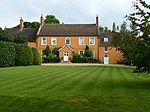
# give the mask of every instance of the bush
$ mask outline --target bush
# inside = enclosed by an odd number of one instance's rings
[[[33,57],[32,50],[29,46],[22,44],[16,44],[15,47],[16,51],[15,64],[17,66],[25,66],[33,64]]]
[[[54,54],[49,54],[47,57],[43,57],[43,63],[57,63],[61,61],[61,59]]]
[[[33,64],[36,65],[41,65],[42,62],[41,55],[37,49],[36,48],[32,48],[33,58]]]
[[[1,42],[0,43],[0,67],[6,67],[13,66],[15,62],[15,48],[13,43]]]
[[[88,63],[88,58],[87,57],[83,57],[82,60],[83,63]]]
[[[71,62],[76,63],[81,63],[81,56],[78,54],[74,53],[73,56],[73,60],[72,58]]]

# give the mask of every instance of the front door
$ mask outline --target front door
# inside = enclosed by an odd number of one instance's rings
[[[104,64],[109,64],[109,59],[108,55],[105,55],[104,58]]]
[[[64,61],[68,61],[69,57],[68,59],[68,52],[64,52]]]

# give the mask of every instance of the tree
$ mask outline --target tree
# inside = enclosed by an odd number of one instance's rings
[[[39,22],[24,22],[24,28],[39,28],[40,24]],[[20,24],[16,26],[16,27],[20,28]]]
[[[133,31],[139,32],[139,34],[136,38],[137,43],[136,43],[132,46],[135,48],[134,52],[136,53],[134,58],[134,62],[136,66],[136,68],[135,72],[141,73],[142,72],[150,72],[150,4],[147,4],[145,1],[141,0],[137,0],[137,1],[133,3],[134,9],[135,7],[135,12],[126,16],[129,21],[135,26],[136,26],[136,29]]]
[[[44,55],[49,56],[51,52],[50,49],[50,47],[48,45],[44,51]]]
[[[0,41],[9,42],[11,41],[11,36],[7,31],[3,30],[2,29],[1,27],[0,30]]]
[[[17,43],[23,44],[27,44],[27,40],[26,37],[22,36],[19,36],[15,37],[15,41],[14,39],[15,43],[16,43],[19,44]]]
[[[47,15],[45,21],[44,19],[44,23],[53,24],[60,24],[60,21],[53,15]]]

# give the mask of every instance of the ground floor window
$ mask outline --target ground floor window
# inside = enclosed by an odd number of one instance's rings
[[[84,55],[84,51],[83,50],[79,50],[79,54],[82,55]]]

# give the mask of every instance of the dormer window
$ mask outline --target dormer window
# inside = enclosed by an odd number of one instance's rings
[[[70,38],[68,37],[66,37],[65,42],[65,44],[70,45],[71,41],[70,43]]]
[[[108,38],[104,38],[104,42],[108,42]]]

